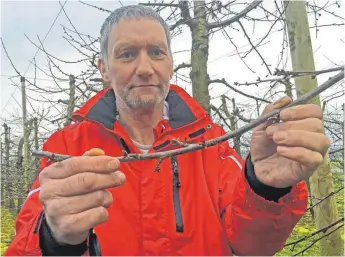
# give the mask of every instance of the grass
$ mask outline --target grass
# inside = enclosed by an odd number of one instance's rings
[[[14,215],[7,209],[3,207],[2,206],[0,210],[1,212],[1,235],[0,248],[1,246],[0,252],[0,256],[3,256],[3,254],[7,248],[13,237],[15,232],[15,215]]]

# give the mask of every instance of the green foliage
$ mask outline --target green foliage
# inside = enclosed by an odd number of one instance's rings
[[[0,247],[1,245],[0,255],[2,256],[5,251],[12,240],[13,237],[15,233],[15,215],[11,213],[7,208],[1,207],[1,236]]]
[[[310,212],[308,211],[296,226],[293,231],[286,244],[294,242],[307,236],[311,234],[316,231],[315,224]],[[296,245],[286,246],[282,251],[277,254],[277,256],[288,256],[295,255],[306,248],[318,239],[319,235],[316,235],[312,237],[302,241]],[[344,216],[344,191],[342,190],[335,195],[337,203],[339,218]],[[317,242],[303,253],[298,254],[298,256],[320,256],[319,242]],[[335,190],[341,189],[344,185],[344,174],[340,173],[332,173],[333,177]],[[342,238],[344,241],[344,226],[340,229],[341,231]],[[341,223],[327,231],[329,232],[337,227],[343,223]]]

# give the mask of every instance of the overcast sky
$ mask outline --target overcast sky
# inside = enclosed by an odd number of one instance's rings
[[[29,78],[34,78],[34,65],[29,65],[38,50],[25,36],[26,35],[37,44],[39,44],[37,36],[42,40],[46,37],[44,45],[50,54],[65,60],[77,60],[80,55],[62,38],[63,34],[62,24],[71,29],[72,28],[64,13],[60,12],[61,6],[57,1],[1,1],[1,37],[12,60],[19,72]],[[252,81],[267,74],[267,71],[254,51],[246,58],[248,64],[255,74],[251,72],[236,54],[236,50],[224,33],[219,32],[211,38],[209,61],[209,74],[211,78],[225,78],[231,83],[238,81]],[[317,39],[315,35],[315,30],[312,30],[312,40],[315,57],[316,70],[334,67],[338,65],[344,65],[344,26],[320,28]],[[64,7],[67,14],[79,32],[98,37],[100,26],[108,14],[84,5],[76,1],[67,1]],[[16,75],[1,46],[1,112],[2,118],[6,118],[10,114],[20,110],[21,97],[20,90],[15,87],[12,82],[20,84],[18,77],[12,78],[13,82],[8,78]],[[266,40],[266,44],[259,48],[266,61],[272,65],[272,71],[277,63],[283,40],[282,31],[273,31],[273,35]],[[184,34],[173,41],[173,52],[190,49],[190,36],[187,30]],[[256,24],[255,31],[252,26],[247,27],[247,30],[255,44],[268,31],[270,24],[264,25]],[[250,48],[248,41],[241,33],[229,29],[230,36],[241,52]],[[88,3],[112,10],[122,5],[118,1],[88,1]],[[320,24],[344,23],[344,18],[336,18],[326,13],[320,19]],[[47,58],[40,50],[35,57],[36,64],[47,71]],[[174,55],[176,65],[182,62],[188,62],[190,58],[188,51]],[[83,67],[79,65],[62,65],[66,73],[78,74]],[[219,85],[212,85],[212,97],[216,97],[229,90],[223,86]],[[49,85],[53,82],[42,73],[38,73],[37,77],[41,87]],[[342,11],[334,5],[330,10],[335,12],[339,15],[344,15],[344,4],[340,0]],[[245,89],[253,94],[266,88],[256,88],[255,86]],[[179,84],[191,92],[189,85],[179,79]],[[253,17],[262,15],[256,10],[252,13]],[[320,77],[319,82],[325,81],[329,75]],[[287,63],[286,69],[290,69],[289,59],[283,58]],[[273,6],[273,1],[265,0],[266,4]],[[319,0],[317,2],[320,6],[327,1]],[[129,1],[122,1],[123,4],[134,3]],[[184,75],[189,75],[187,70]],[[310,22],[314,22],[312,16]],[[336,90],[344,90],[343,87]],[[244,7],[240,6],[238,11]],[[239,30],[239,26],[234,26]]]

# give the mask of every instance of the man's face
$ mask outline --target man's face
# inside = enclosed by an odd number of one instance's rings
[[[164,101],[169,91],[169,82],[172,75],[172,58],[168,49],[168,45],[164,29],[157,21],[145,18],[138,20],[123,20],[119,22],[117,26],[113,26],[108,41],[108,51],[107,66],[100,60],[99,67],[104,80],[110,82],[114,90],[116,97],[127,105],[130,109],[139,109],[137,108],[149,109],[153,108],[158,104]]]

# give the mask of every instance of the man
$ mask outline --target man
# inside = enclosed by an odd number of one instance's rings
[[[104,80],[112,85],[92,98],[73,115],[75,123],[53,134],[44,145],[44,150],[56,153],[78,156],[58,163],[50,163],[44,158],[42,162],[42,170],[19,214],[16,225],[16,236],[4,255],[78,255],[89,254],[90,229],[94,228],[103,255],[272,255],[282,249],[293,228],[305,212],[307,205],[307,190],[304,182],[322,162],[330,143],[323,133],[322,112],[318,106],[304,105],[287,109],[281,113],[282,123],[272,125],[262,124],[253,130],[249,155],[243,162],[227,142],[198,151],[164,159],[159,167],[159,171],[155,171],[158,160],[150,160],[121,163],[114,157],[129,153],[149,153],[174,149],[174,139],[200,142],[224,135],[222,128],[215,124],[197,102],[178,86],[168,84],[174,71],[170,45],[169,28],[161,17],[149,8],[141,6],[127,6],[116,10],[107,18],[101,30],[101,56],[98,66]],[[269,104],[263,112],[266,113],[291,101],[288,97],[275,104]]]

